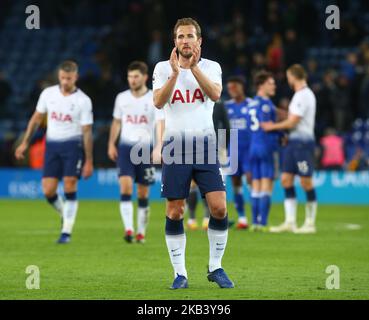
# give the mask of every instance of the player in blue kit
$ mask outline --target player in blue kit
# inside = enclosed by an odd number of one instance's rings
[[[229,147],[229,155],[231,158],[236,156],[238,165],[237,170],[232,176],[232,182],[234,197],[234,202],[236,210],[238,214],[238,221],[236,225],[237,229],[248,229],[248,223],[244,207],[244,200],[242,178],[246,175],[246,180],[250,183],[249,152],[250,135],[247,126],[247,117],[248,103],[252,100],[246,97],[245,92],[245,80],[240,76],[232,76],[227,81],[227,90],[231,100],[225,101],[225,106],[227,110],[231,129],[236,129],[238,133],[238,146],[237,150],[233,151],[233,148]],[[234,142],[230,141],[230,145]]]
[[[249,152],[252,184],[251,201],[253,223],[251,227],[251,231],[268,231],[267,223],[271,204],[271,198],[273,187],[275,159],[274,155],[276,154],[278,139],[278,132],[273,132],[269,133],[264,131],[261,127],[261,123],[266,122],[276,122],[276,108],[270,98],[275,95],[276,86],[275,81],[271,73],[265,71],[261,71],[255,75],[255,85],[257,90],[257,94],[249,104],[248,113],[249,119],[250,145]]]
[[[58,68],[59,85],[48,87],[41,93],[36,109],[29,123],[21,144],[16,150],[15,155],[17,159],[22,159],[29,145],[30,140],[35,130],[40,124],[47,113],[46,149],[42,181],[43,192],[49,203],[57,210],[63,221],[62,231],[58,243],[68,243],[71,239],[71,235],[78,209],[77,192],[78,179],[82,175],[85,179],[93,174],[93,159],[92,150],[93,146],[92,129],[93,119],[91,99],[75,85],[78,78],[78,65],[72,61],[64,61]],[[65,201],[57,194],[58,182],[63,178]]]

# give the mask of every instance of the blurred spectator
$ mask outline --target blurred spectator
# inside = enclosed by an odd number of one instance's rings
[[[300,63],[303,59],[305,51],[298,38],[296,31],[293,29],[288,29],[285,34],[285,40],[283,45],[284,53],[284,58],[285,66],[286,68],[296,63]]]
[[[283,50],[282,45],[282,39],[279,33],[275,33],[270,44],[267,49],[267,58],[268,68],[273,71],[275,72],[281,69],[282,67]]]
[[[363,118],[368,118],[369,116],[369,66],[367,66],[365,70],[365,74],[363,79],[360,85],[359,90],[358,102],[359,116]]]
[[[1,113],[5,112],[5,107],[8,99],[12,93],[12,89],[10,84],[5,77],[5,75],[4,73],[0,71],[0,116],[1,114]]]
[[[151,41],[148,49],[148,53],[147,60],[150,67],[154,67],[156,63],[162,60],[163,58],[163,53],[162,36],[161,32],[157,30],[154,30],[151,34]]]
[[[342,170],[345,162],[344,147],[344,142],[343,138],[338,135],[335,129],[327,128],[325,134],[321,139],[320,142],[322,149],[321,168],[327,170]]]

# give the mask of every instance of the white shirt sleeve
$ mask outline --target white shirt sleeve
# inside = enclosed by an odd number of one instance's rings
[[[168,76],[165,70],[163,63],[159,63],[161,62],[157,63],[154,69],[152,80],[153,88],[153,90],[160,89],[165,84],[168,79]]]
[[[221,85],[222,87],[222,72],[221,67],[218,62],[214,62],[210,67],[209,74],[209,78],[214,82]]]
[[[114,118],[118,120],[121,120],[122,118],[122,111],[120,107],[120,95],[118,95],[115,100],[113,115],[113,119]]]
[[[289,113],[292,114],[302,117],[305,113],[306,109],[306,104],[304,104],[301,98],[302,97],[301,95],[297,95],[295,94],[289,106]]]
[[[80,123],[82,126],[89,125],[93,124],[93,118],[92,107],[92,103],[90,98],[86,98],[83,106],[82,109],[80,121]]]
[[[45,91],[44,89],[41,93],[37,103],[36,110],[36,111],[41,113],[45,113],[47,112],[46,95]]]

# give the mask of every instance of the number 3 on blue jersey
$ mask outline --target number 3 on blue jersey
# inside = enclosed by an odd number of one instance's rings
[[[251,122],[249,126],[250,130],[253,131],[257,131],[259,129],[260,125],[259,121],[257,117],[257,110],[255,109],[250,109],[249,112]]]

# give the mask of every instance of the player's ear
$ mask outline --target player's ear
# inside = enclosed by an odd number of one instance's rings
[[[201,36],[198,40],[199,46],[203,45],[202,44],[202,38]]]

